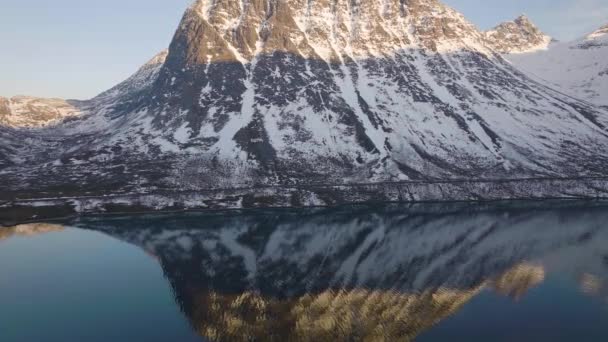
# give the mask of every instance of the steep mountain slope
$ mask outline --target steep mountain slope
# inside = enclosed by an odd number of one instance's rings
[[[528,54],[512,55],[506,57],[522,70],[528,72],[531,76],[552,84],[577,97],[599,105],[608,107],[608,57],[608,24],[583,38],[573,42],[553,44],[548,50]]]
[[[485,32],[490,46],[500,53],[526,53],[534,51],[543,50],[547,49],[553,40],[551,37],[545,34],[524,15],[523,15],[512,21],[502,23],[493,29]]]
[[[161,57],[147,76],[131,78],[136,87],[121,85],[86,103],[87,115],[56,128],[39,131],[39,144],[25,146],[19,153],[29,157],[21,163],[40,165],[23,171],[16,165],[7,170],[17,191],[26,185],[28,189],[64,188],[78,180],[79,187],[126,189],[191,189],[228,188],[283,184],[324,184],[407,180],[577,176],[604,175],[608,161],[608,115],[597,108],[559,93],[519,72],[489,46],[486,34],[479,31],[460,14],[435,0],[334,1],[224,1],[198,0],[187,10],[175,34],[163,65]],[[41,177],[41,172],[52,173],[52,177]]]
[[[103,99],[120,97],[126,94],[132,94],[144,91],[144,90],[152,85],[158,76],[158,74],[168,55],[168,50],[164,50],[160,52],[138,69],[139,70],[127,79],[119,84],[95,97],[93,100],[101,101]]]
[[[108,113],[123,112],[131,110],[131,103],[136,99],[143,94],[145,95],[149,89],[154,83],[158,77],[160,70],[164,63],[168,54],[168,50],[163,50],[156,55],[142,66],[132,75],[124,81],[97,96],[89,101],[88,106],[92,110],[96,112],[96,116],[102,116]]]

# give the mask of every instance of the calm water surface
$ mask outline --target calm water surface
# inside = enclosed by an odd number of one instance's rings
[[[556,202],[545,204],[533,203],[478,205],[396,205],[306,210],[270,210],[128,217],[87,218],[55,223],[26,225],[0,229],[0,341],[438,341],[608,341],[608,203]]]

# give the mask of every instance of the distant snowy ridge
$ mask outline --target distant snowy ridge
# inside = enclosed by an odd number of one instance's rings
[[[524,54],[514,54],[506,56],[516,67],[524,71],[534,78],[550,83],[554,87],[561,89],[571,95],[588,101],[597,105],[608,108],[608,24],[582,38],[571,42],[557,43],[551,45],[547,50]]]
[[[43,98],[39,98],[27,96],[17,96],[10,98],[4,98],[0,97],[0,125],[12,127],[22,127],[33,128],[46,126],[56,124],[62,120],[68,118],[81,115],[82,111],[74,104],[62,99]]]
[[[594,40],[599,39],[604,40],[608,40],[608,23],[597,30],[593,32],[585,37],[585,40]]]

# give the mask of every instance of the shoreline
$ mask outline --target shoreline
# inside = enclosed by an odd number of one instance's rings
[[[7,200],[0,203],[0,226],[10,226],[21,223],[78,216],[102,214],[140,214],[164,212],[178,212],[283,208],[335,207],[345,205],[369,205],[385,203],[436,203],[518,201],[579,200],[597,200],[608,199],[608,178],[596,177],[592,178],[545,178],[482,180],[457,180],[418,182],[392,182],[340,185],[271,186],[245,188],[173,191],[155,191],[144,193],[93,195],[80,196],[36,198]]]

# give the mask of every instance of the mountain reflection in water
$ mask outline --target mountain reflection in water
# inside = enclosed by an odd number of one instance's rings
[[[31,236],[43,234],[47,233],[58,232],[63,231],[64,227],[62,225],[54,224],[38,223],[33,224],[27,224],[19,225],[14,227],[6,228],[0,228],[0,241],[5,240],[14,236]]]
[[[519,300],[532,288],[543,282],[548,268],[555,272],[572,273],[579,278],[582,292],[601,297],[607,293],[604,286],[608,264],[608,206],[601,203],[581,203],[548,208],[523,209],[511,206],[433,205],[362,207],[331,209],[250,211],[241,213],[214,213],[114,218],[82,219],[69,223],[77,227],[99,231],[140,247],[158,259],[173,290],[177,302],[197,333],[213,341],[410,341],[457,311],[484,289]]]

